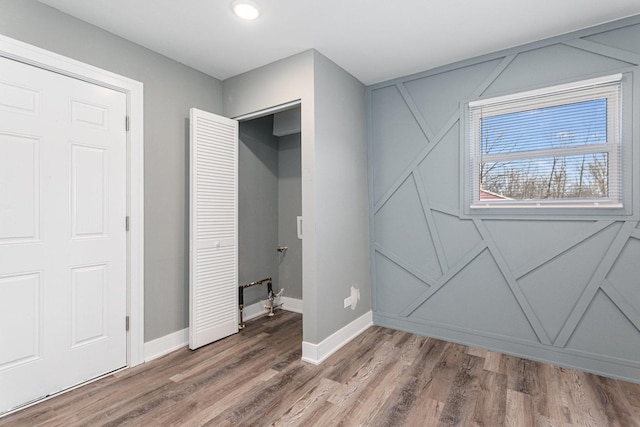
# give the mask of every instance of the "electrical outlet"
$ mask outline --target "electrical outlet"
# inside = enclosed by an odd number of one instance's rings
[[[352,299],[350,295],[349,297],[345,298],[344,301],[344,308],[348,308],[351,304]]]

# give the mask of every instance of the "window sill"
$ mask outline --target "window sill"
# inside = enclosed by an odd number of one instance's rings
[[[477,204],[465,207],[460,215],[461,219],[471,219],[530,220],[598,220],[615,221],[640,220],[640,215],[628,204],[600,202],[597,206],[592,203],[551,203],[547,202],[541,203],[511,203],[502,204],[493,203],[489,204]]]
[[[529,201],[515,202],[511,201],[506,203],[495,202],[485,203],[475,203],[470,206],[470,210],[485,209],[495,209],[499,210],[506,209],[615,209],[619,210],[624,208],[623,203],[605,202],[574,202],[560,201],[556,202],[542,201]]]

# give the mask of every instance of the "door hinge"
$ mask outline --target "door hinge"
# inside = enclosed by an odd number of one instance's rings
[[[130,227],[130,218],[131,217],[127,216],[126,217],[125,225],[126,231],[129,231]]]
[[[126,116],[125,121],[125,125],[126,131],[129,131],[130,129],[130,120],[129,116]]]
[[[126,316],[126,331],[129,331],[130,327],[130,317],[128,316]]]

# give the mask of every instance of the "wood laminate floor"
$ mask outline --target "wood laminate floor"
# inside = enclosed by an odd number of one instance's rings
[[[255,319],[240,333],[195,351],[182,349],[154,361],[123,371],[0,419],[0,426],[201,426],[452,426],[640,426],[640,385],[620,381],[380,327],[370,328],[319,366],[301,362],[302,316],[280,311],[275,317]]]

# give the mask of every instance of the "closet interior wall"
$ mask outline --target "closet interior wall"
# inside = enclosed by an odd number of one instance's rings
[[[239,285],[269,277],[273,278],[274,291],[285,288],[284,296],[298,299],[302,299],[302,243],[297,237],[296,224],[296,217],[301,214],[301,202],[300,133],[277,137],[273,135],[273,115],[240,122],[239,133],[238,222],[239,236],[238,253]],[[244,303],[245,307],[265,300],[267,291],[265,286],[256,286],[244,289]],[[280,246],[287,246],[287,251],[281,253],[276,250]]]

